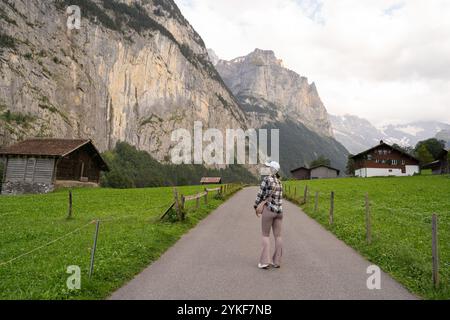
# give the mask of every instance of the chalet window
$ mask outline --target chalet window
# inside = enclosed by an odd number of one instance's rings
[[[398,165],[398,160],[391,160],[391,164],[394,165]]]
[[[383,150],[383,154],[386,155],[387,154],[387,150]]]
[[[405,160],[402,160],[401,164],[402,162],[402,165],[405,165]]]
[[[384,160],[383,158],[381,161],[382,164],[385,164],[386,162],[385,158]]]
[[[368,161],[372,160],[372,155],[370,154],[367,155],[367,160],[370,160]]]

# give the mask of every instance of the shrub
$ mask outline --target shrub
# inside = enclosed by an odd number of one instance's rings
[[[16,42],[14,38],[8,35],[1,33],[0,34],[0,49],[3,48],[9,48],[14,49],[16,46]]]
[[[30,121],[31,123],[34,119],[35,118],[29,115],[25,115],[19,112],[12,112],[8,110],[2,114],[0,114],[0,118],[8,123],[14,122],[19,125],[28,125]]]

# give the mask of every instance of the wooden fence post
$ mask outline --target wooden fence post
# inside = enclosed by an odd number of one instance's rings
[[[69,190],[69,194],[68,203],[69,201],[68,208],[68,214],[67,218],[70,219],[72,218],[72,209],[73,201],[72,194],[72,190]]]
[[[185,197],[182,193],[181,195],[181,209],[184,210],[185,208],[185,201],[186,203]]]
[[[334,191],[331,192],[330,201],[330,207],[329,220],[329,224],[332,225],[334,224]]]
[[[297,187],[294,187],[294,199],[296,197],[297,189]]]
[[[206,187],[205,189],[205,197],[204,195],[205,199],[204,197],[205,201],[205,204],[208,204],[208,192]]]
[[[304,191],[304,196],[303,200],[304,198],[304,202],[305,204],[307,203],[308,191],[308,187],[306,184]]]
[[[316,213],[318,209],[318,200],[319,194],[316,190],[315,196],[315,200],[314,213]]]
[[[98,236],[99,230],[100,221],[98,219],[96,223],[96,228],[95,230],[93,248],[92,246],[91,253],[90,267],[89,274],[89,279],[92,276],[94,268],[94,262],[96,249]]]
[[[366,215],[366,240],[368,244],[371,244],[372,240],[371,229],[371,224],[370,209],[370,205],[368,193],[366,193],[365,197]]]
[[[438,218],[436,214],[433,214],[432,219],[432,251],[433,273],[433,283],[436,290],[439,286],[439,261],[438,240]]]
[[[200,197],[197,197],[196,200],[196,209],[199,209],[200,205]]]
[[[181,218],[181,213],[180,206],[178,200],[178,192],[176,188],[173,189],[174,196],[175,206],[178,218],[179,218],[180,221],[182,217]]]
[[[185,196],[183,195],[181,195],[181,209],[182,207],[181,214],[181,220],[185,220],[185,201],[186,203]]]

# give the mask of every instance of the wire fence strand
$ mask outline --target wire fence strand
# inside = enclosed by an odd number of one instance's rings
[[[19,255],[7,261],[3,262],[0,263],[0,267],[6,265],[32,253],[50,245],[63,239],[91,225],[97,221],[95,220],[92,221],[63,235],[45,244],[35,248],[29,251]]]

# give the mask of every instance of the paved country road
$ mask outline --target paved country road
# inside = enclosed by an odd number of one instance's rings
[[[258,270],[257,266],[260,250],[260,219],[256,218],[252,206],[257,191],[257,187],[250,187],[239,192],[218,208],[184,236],[159,259],[148,267],[131,281],[111,295],[110,299],[200,299],[334,299],[414,299],[416,298],[384,272],[381,276],[381,290],[368,290],[366,283],[369,276],[366,271],[370,263],[308,216],[297,206],[285,200],[284,208],[283,235],[284,239],[283,262],[281,269]]]

